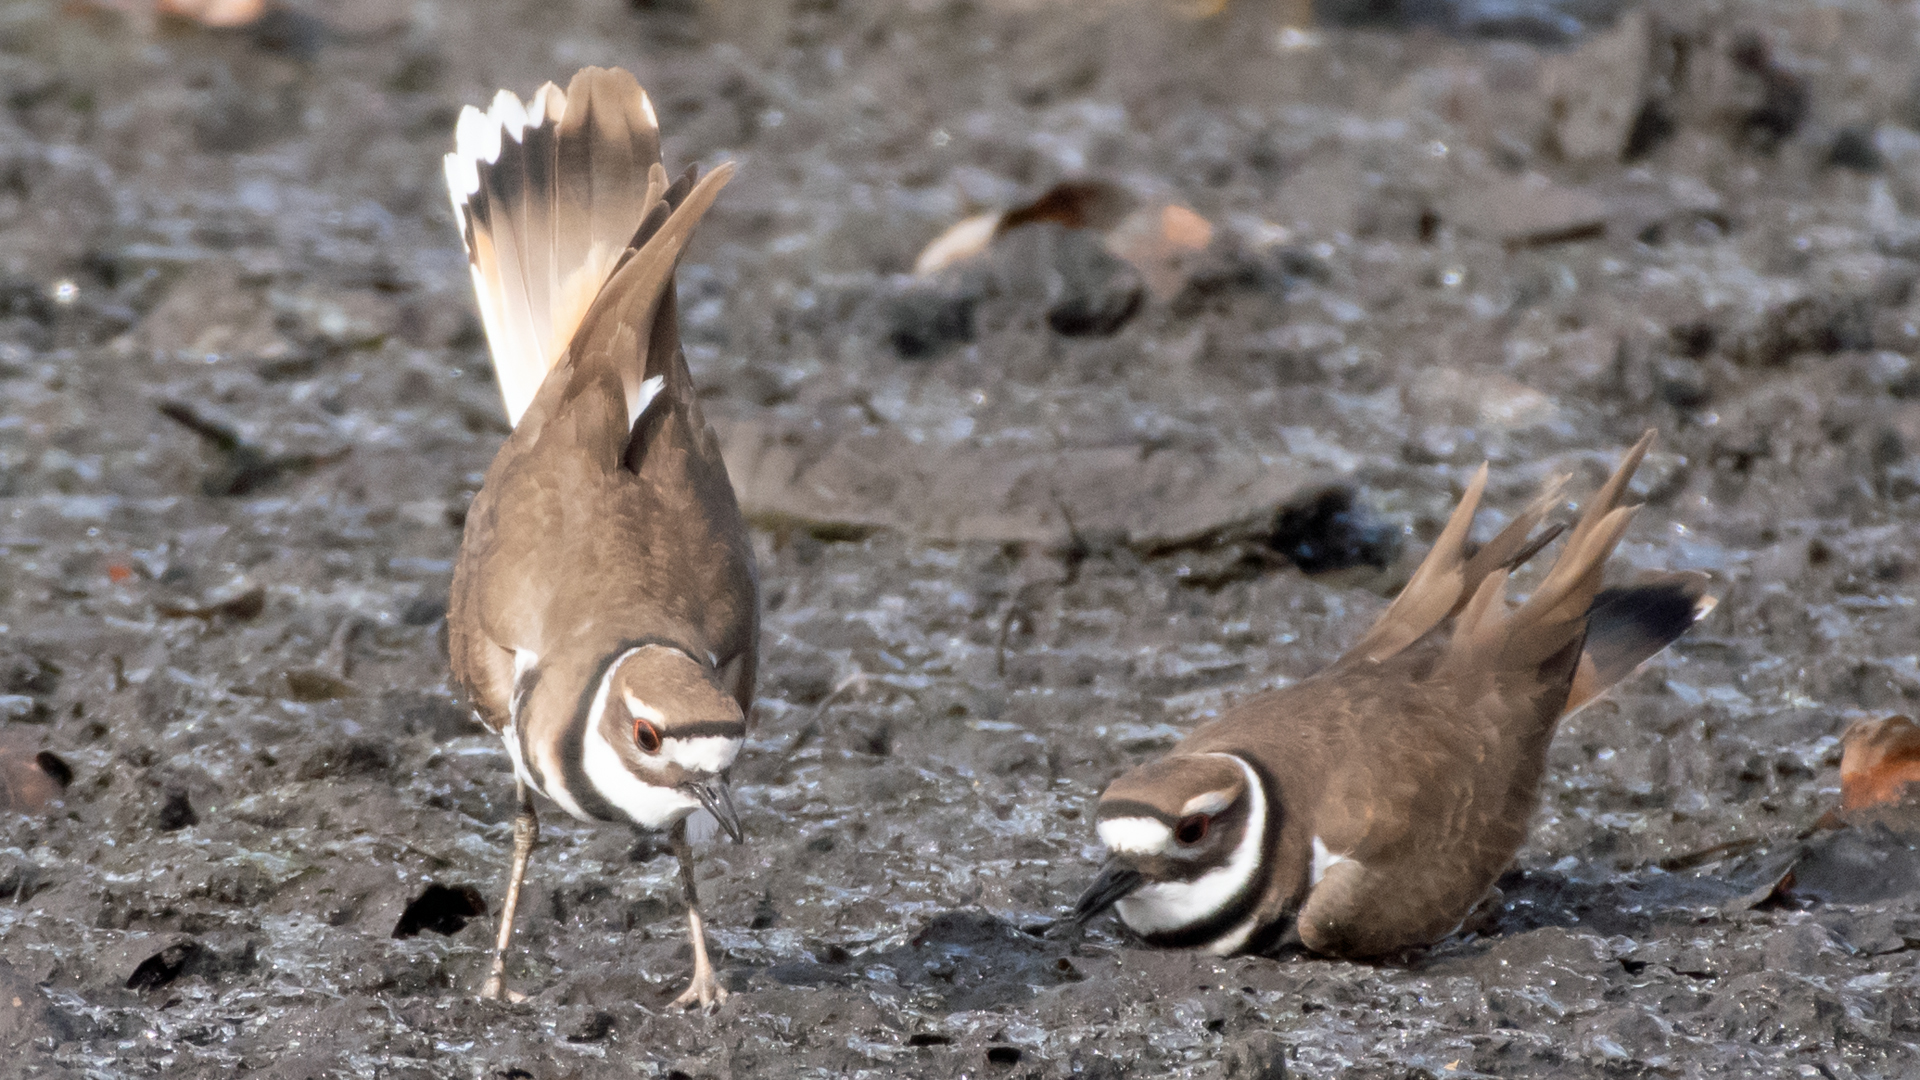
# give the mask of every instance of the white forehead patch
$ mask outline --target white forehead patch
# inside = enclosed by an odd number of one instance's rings
[[[1232,800],[1228,793],[1215,791],[1196,796],[1188,800],[1182,807],[1180,816],[1185,817],[1197,814],[1213,815],[1222,812],[1231,805]]]
[[[723,736],[705,736],[690,738],[667,738],[663,740],[660,755],[690,772],[718,775],[731,766],[741,746],[741,740]]]
[[[1172,831],[1163,823],[1153,818],[1139,817],[1122,817],[1102,820],[1097,827],[1097,833],[1104,845],[1111,851],[1128,854],[1157,854],[1165,852],[1172,843]]]

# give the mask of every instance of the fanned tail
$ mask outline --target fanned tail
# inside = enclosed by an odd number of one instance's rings
[[[548,82],[525,103],[503,89],[485,113],[468,106],[457,121],[455,150],[444,158],[446,177],[509,420],[516,425],[639,231],[669,190],[659,159],[659,132],[654,108],[632,75],[620,69],[586,68],[575,74],[565,91]]]
[[[1505,603],[1506,570],[1495,571],[1483,581],[1458,617],[1439,672],[1485,669],[1492,657],[1496,667],[1515,671],[1560,664],[1574,647],[1579,653],[1569,671],[1568,696],[1558,715],[1586,704],[1675,639],[1713,606],[1704,575],[1689,573],[1660,574],[1637,585],[1602,591],[1601,583],[1608,561],[1639,507],[1621,505],[1627,485],[1655,437],[1650,430],[1626,455],[1605,484],[1589,499],[1552,568],[1524,603],[1515,608]]]

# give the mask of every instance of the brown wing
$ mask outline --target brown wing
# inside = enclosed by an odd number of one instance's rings
[[[715,438],[700,411],[678,339],[672,281],[680,254],[731,172],[730,165],[670,185],[660,164],[652,109],[629,74],[590,69],[575,77],[557,113],[543,90],[550,124],[527,129],[528,161],[551,160],[550,176],[514,187],[506,164],[521,160],[502,146],[500,167],[478,170],[488,237],[550,235],[555,267],[579,263],[547,292],[548,324],[571,335],[538,384],[470,509],[450,617],[460,623],[450,640],[456,674],[484,712],[504,719],[514,649],[552,656],[562,648],[590,656],[638,638],[668,639],[728,669],[744,706],[750,704],[757,637],[757,587],[751,548]],[[476,278],[489,265],[506,277],[534,277],[525,260],[486,262],[474,246]],[[583,312],[571,313],[576,283],[591,279],[597,288]],[[516,278],[508,292],[530,304],[539,289]],[[545,213],[520,213],[519,200],[547,204]]]

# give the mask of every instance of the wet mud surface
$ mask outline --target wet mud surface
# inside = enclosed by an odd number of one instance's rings
[[[703,11],[679,3],[301,3],[248,30],[213,31],[80,0],[0,9],[0,573],[0,1046],[8,1075],[346,1077],[1909,1076],[1920,1070],[1920,828],[1896,814],[1815,830],[1838,799],[1839,736],[1852,720],[1913,708],[1920,475],[1920,110],[1912,12],[1887,4],[1322,5],[1319,26],[1287,29],[1284,5],[1236,1],[1208,19],[1161,7],[948,1]],[[767,611],[757,729],[734,778],[748,843],[705,847],[700,879],[730,1000],[711,1017],[669,1010],[689,964],[674,867],[660,840],[547,815],[510,977],[526,1003],[475,1003],[510,840],[510,766],[449,697],[439,631],[462,512],[504,431],[439,173],[456,109],[590,63],[632,67],[660,104],[669,164],[741,162],[680,274],[689,354],[755,520]],[[1042,935],[1098,866],[1087,810],[1102,785],[1241,693],[1305,676],[1357,635],[1424,549],[1474,466],[1492,461],[1491,508],[1515,510],[1556,471],[1583,493],[1646,426],[1662,430],[1617,567],[1711,571],[1720,609],[1644,672],[1562,726],[1532,839],[1480,918],[1432,951],[1384,965],[1149,952],[1102,919],[1081,938]],[[1214,225],[1214,243],[1159,290],[1080,234],[1045,225],[1013,232],[980,264],[926,281],[908,276],[919,249],[966,213],[1017,205],[1080,175],[1183,203]]]

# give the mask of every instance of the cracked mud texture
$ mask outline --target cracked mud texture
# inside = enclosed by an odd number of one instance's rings
[[[1852,720],[1914,708],[1920,471],[1920,118],[1913,10],[1881,3],[1320,4],[1320,24],[1287,30],[1284,5],[1235,0],[1207,19],[1174,5],[947,0],[861,4],[294,2],[254,28],[221,32],[142,16],[138,2],[40,1],[0,7],[0,748],[9,801],[0,863],[0,1073],[39,1077],[966,1077],[1913,1076],[1920,1067],[1920,830],[1894,819],[1813,832],[1837,798],[1838,737]],[[590,63],[632,67],[660,105],[668,164],[741,162],[680,273],[688,355],[732,455],[787,454],[748,494],[765,586],[764,679],[736,795],[750,841],[703,848],[700,879],[729,1001],[712,1017],[669,1010],[689,963],[673,863],[658,840],[547,814],[509,975],[524,1004],[475,1003],[511,834],[508,760],[449,698],[438,630],[463,508],[504,431],[439,173],[457,109]],[[1240,693],[1304,676],[1336,654],[1386,602],[1481,459],[1494,464],[1484,530],[1562,470],[1583,493],[1646,426],[1662,431],[1617,568],[1705,568],[1723,603],[1693,634],[1560,731],[1532,838],[1481,919],[1427,953],[1383,966],[1142,951],[1102,919],[1080,940],[1027,933],[1062,913],[1098,865],[1086,812],[1101,787]],[[1217,228],[1175,296],[1138,296],[1130,271],[1049,225],[1016,232],[983,265],[928,283],[906,277],[918,250],[952,222],[1088,175],[1187,204]]]

